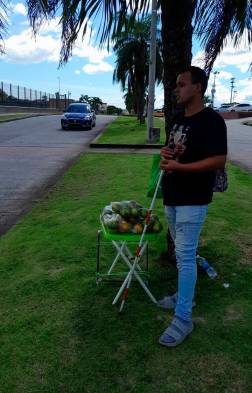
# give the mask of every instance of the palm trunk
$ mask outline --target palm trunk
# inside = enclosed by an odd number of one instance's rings
[[[178,109],[176,106],[174,95],[174,90],[176,83],[176,78],[180,70],[190,65],[192,57],[192,20],[197,1],[195,0],[161,0],[161,7],[162,33],[164,73],[163,81],[164,87],[164,104],[166,137],[168,137],[171,123],[171,119]]]
[[[145,84],[145,73],[144,73],[146,61],[147,51],[146,43],[143,40],[140,44],[139,48],[139,52],[137,54],[137,62],[135,70],[136,80],[136,85],[138,108],[138,119],[140,122],[141,125],[145,122],[144,113],[144,109],[145,89],[146,89]]]

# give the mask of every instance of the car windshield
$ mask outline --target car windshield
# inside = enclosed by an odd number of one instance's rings
[[[68,107],[67,112],[72,113],[90,113],[90,109],[88,105],[72,105]]]

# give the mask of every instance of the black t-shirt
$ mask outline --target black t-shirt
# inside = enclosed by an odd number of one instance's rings
[[[181,116],[173,119],[168,146],[173,147],[178,143],[183,143],[186,147],[184,153],[178,157],[178,161],[182,163],[192,163],[210,157],[217,155],[227,155],[227,134],[226,125],[222,117],[211,108],[204,108],[203,110],[189,117]],[[164,205],[176,206],[177,205],[201,205],[210,203],[212,199],[215,171],[193,172],[174,172],[169,173],[165,172],[162,185],[164,198]]]

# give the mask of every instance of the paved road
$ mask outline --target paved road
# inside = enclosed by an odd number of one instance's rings
[[[33,201],[42,196],[44,190],[53,184],[72,162],[77,159],[79,155],[105,126],[115,118],[111,116],[97,116],[96,127],[89,131],[76,130],[66,131],[60,129],[59,115],[50,116],[36,117],[0,124],[0,234],[5,233],[20,215],[24,214],[30,207]]]
[[[228,131],[228,158],[234,163],[247,170],[252,173],[252,126],[246,126],[241,123],[247,120],[252,121],[252,117],[234,120],[226,120],[227,127]]]

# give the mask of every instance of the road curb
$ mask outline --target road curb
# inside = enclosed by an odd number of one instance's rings
[[[124,149],[160,149],[164,146],[161,144],[119,144],[101,143],[95,143],[91,142],[89,145],[90,148],[110,149],[119,149],[117,148]]]

